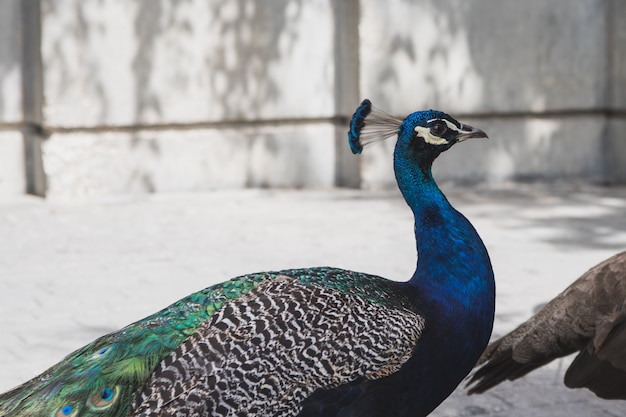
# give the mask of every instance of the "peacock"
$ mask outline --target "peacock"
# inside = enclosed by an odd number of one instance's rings
[[[458,142],[471,138],[488,138],[484,132],[461,123],[443,112],[432,110],[414,112],[401,121],[376,108],[366,98],[352,117],[348,134],[351,151],[360,154],[364,146],[397,135],[393,159],[396,181],[415,218],[414,231],[419,257],[414,275],[406,282],[388,280],[378,276],[330,267],[317,267],[254,273],[236,277],[185,297],[162,310],[78,349],[42,374],[0,396],[0,416],[11,417],[39,416],[51,417],[100,416],[426,416],[451,393],[473,367],[488,342],[494,322],[495,284],[488,251],[471,223],[450,204],[433,179],[431,167],[435,158]]]
[[[626,400],[626,252],[620,252],[590,269],[556,297],[545,305],[538,313],[509,333],[490,344],[480,359],[480,367],[473,374],[468,384],[472,385],[469,394],[481,393],[506,380],[514,380],[558,358],[578,352],[565,374],[564,381],[569,388],[587,388],[601,398]]]

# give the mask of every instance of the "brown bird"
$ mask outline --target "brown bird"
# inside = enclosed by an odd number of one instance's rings
[[[473,374],[467,385],[474,385],[469,389],[468,394],[482,393],[505,380],[515,380],[559,357],[579,352],[565,374],[564,383],[569,388],[587,388],[603,399],[626,399],[626,252],[622,252],[593,267],[546,305],[535,315],[508,334],[489,344],[478,363],[479,368]]]

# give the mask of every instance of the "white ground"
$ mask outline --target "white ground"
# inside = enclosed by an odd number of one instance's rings
[[[0,393],[32,377],[75,349],[103,334],[148,315],[191,292],[236,275],[263,270],[328,265],[372,273],[400,280],[411,276],[415,263],[411,213],[397,194],[342,190],[318,191],[268,191],[251,190],[188,195],[151,196],[91,201],[45,201],[27,197],[0,202]],[[497,314],[494,335],[501,335],[529,317],[535,307],[553,297],[587,269],[606,258],[626,248],[626,188],[578,187],[570,184],[547,186],[513,185],[496,189],[480,188],[443,187],[453,204],[474,223],[490,251],[497,279]],[[467,397],[461,388],[435,412],[435,416],[549,416],[554,417],[625,416],[626,402],[602,401],[586,391],[566,389],[561,382],[567,360],[558,362],[515,383],[507,383],[485,395]]]

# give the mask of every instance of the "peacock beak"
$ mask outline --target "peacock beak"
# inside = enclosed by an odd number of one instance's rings
[[[490,139],[485,132],[479,129],[473,127],[469,125],[461,123],[461,133],[457,137],[457,141],[460,142],[472,138],[479,138]]]

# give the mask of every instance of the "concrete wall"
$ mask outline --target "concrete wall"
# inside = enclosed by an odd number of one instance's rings
[[[310,187],[349,186],[384,187],[393,185],[390,155],[393,143],[368,149],[361,158],[351,156],[345,142],[346,121],[362,96],[371,98],[376,106],[401,117],[420,108],[440,108],[489,132],[492,142],[470,143],[443,156],[435,168],[437,177],[444,180],[483,181],[572,178],[587,181],[626,181],[625,105],[626,88],[626,5],[618,0],[525,0],[393,0],[386,2],[367,0],[186,1],[152,0],[86,2],[78,0],[11,0],[0,3],[0,128],[0,195],[28,192],[53,196],[201,190],[249,186]]]
[[[24,193],[26,188],[24,153],[24,141],[20,128],[20,124],[24,119],[22,91],[22,78],[23,68],[21,60],[22,52],[20,46],[21,35],[20,30],[21,13],[19,0],[13,0],[0,4],[0,55],[0,124],[3,128],[0,132],[0,195],[6,195]]]
[[[387,111],[400,115],[425,107],[439,108],[486,130],[493,140],[488,143],[466,143],[462,152],[458,148],[442,157],[434,168],[437,178],[476,181],[498,181],[512,179],[548,179],[573,178],[591,181],[608,181],[624,178],[626,157],[623,135],[616,126],[624,121],[623,105],[626,88],[624,25],[624,2],[601,0],[509,1],[487,0],[427,0],[379,2],[364,0],[361,34],[361,92]],[[388,146],[366,154],[363,175],[367,186],[389,185],[393,183],[392,171],[387,164],[392,148]],[[609,148],[616,150],[621,146],[621,152],[608,152]]]
[[[44,163],[48,178],[48,195],[57,195],[204,190],[218,188],[254,186],[275,187],[330,187],[335,183],[335,49],[333,3],[325,0],[256,2],[240,0],[224,2],[220,0],[183,2],[145,0],[132,2],[115,0],[96,2],[46,0],[42,2],[42,56],[44,67],[45,119],[51,134],[44,146]]]
[[[43,104],[42,99],[41,78],[39,16],[39,3],[34,0],[8,0],[0,3],[0,190],[0,197],[27,193],[42,194],[45,187],[41,150],[41,144],[43,139],[41,110]]]
[[[626,183],[626,18],[626,2],[613,0],[610,5],[609,12],[607,42],[610,46],[608,57],[610,82],[608,90],[609,100],[609,122],[606,137],[606,147],[605,152],[608,168],[606,181]]]

